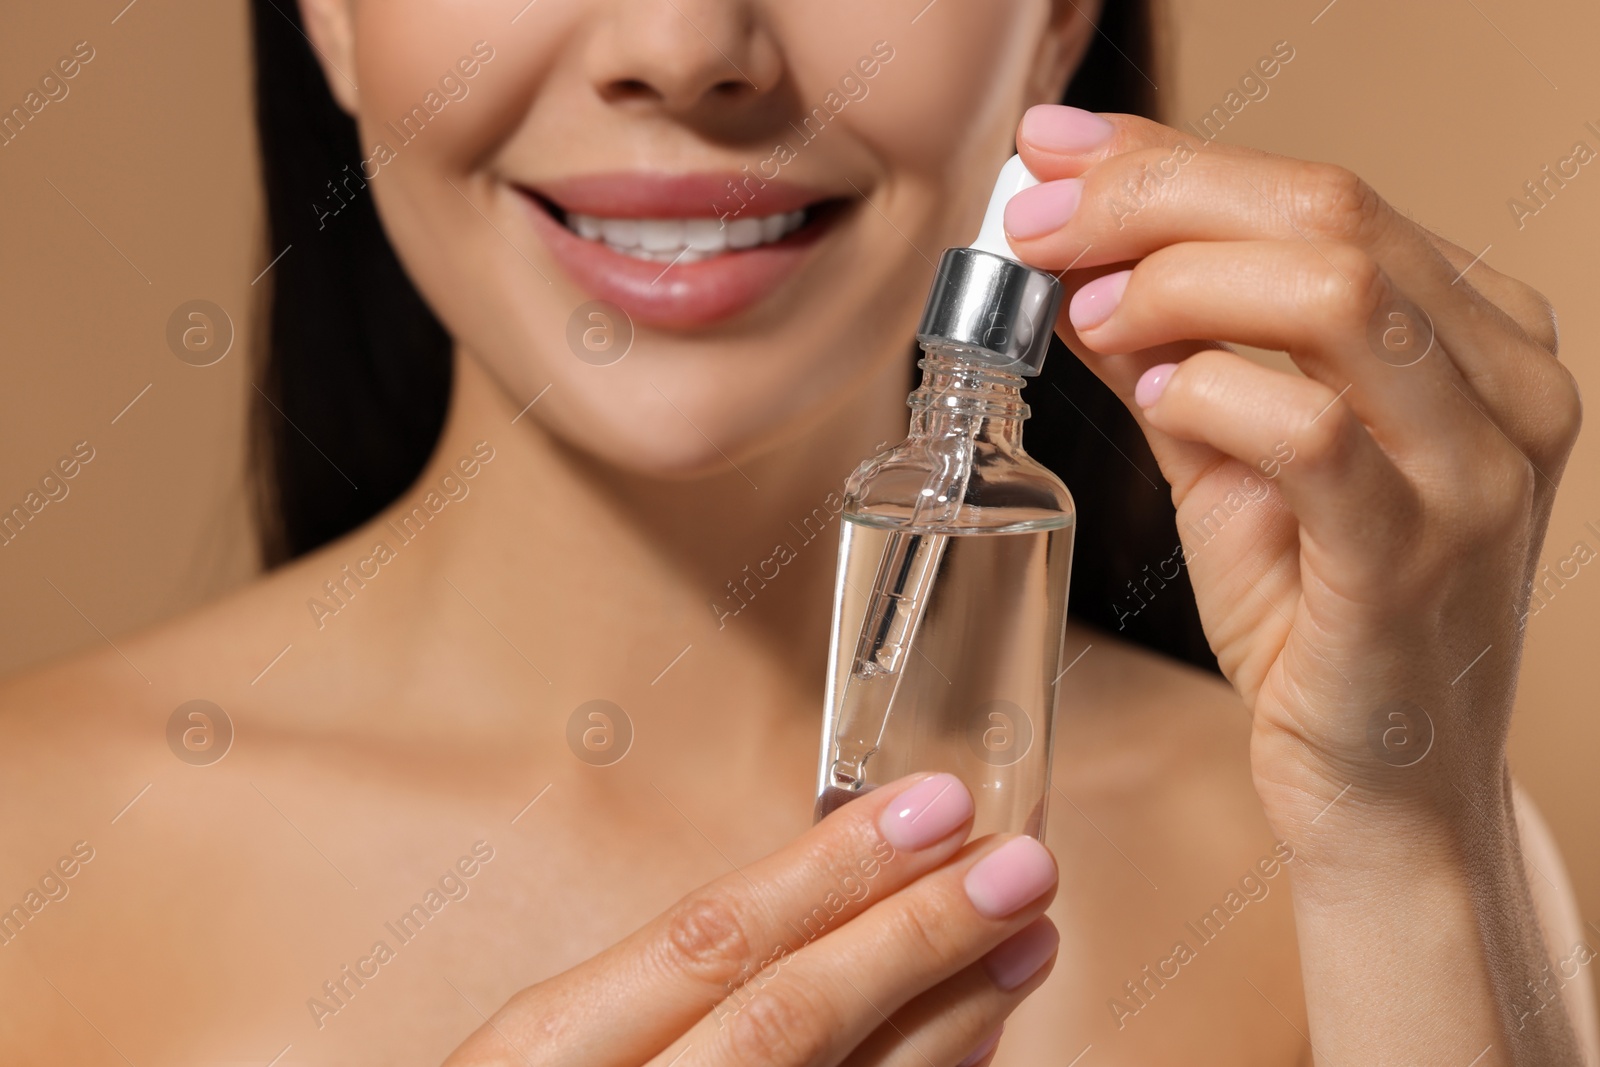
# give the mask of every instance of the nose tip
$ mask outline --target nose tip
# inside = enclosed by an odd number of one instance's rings
[[[657,104],[671,111],[689,111],[709,98],[733,103],[759,92],[757,85],[742,76],[726,77],[704,88],[682,80],[659,78],[649,80],[639,77],[618,78],[600,86],[600,95],[608,102],[636,101]]]
[[[745,0],[636,0],[618,5],[600,32],[594,35],[589,56],[590,75],[597,92],[606,102],[652,105],[676,113],[688,113],[709,103],[735,105],[754,99],[780,78],[778,50]]]

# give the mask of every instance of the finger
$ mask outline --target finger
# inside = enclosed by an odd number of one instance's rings
[[[1474,288],[1452,284],[1458,273],[1421,228],[1389,206],[1366,181],[1341,166],[1300,160],[1194,137],[1136,116],[1105,115],[1112,132],[1104,143],[1077,153],[1038,149],[1048,129],[1060,121],[1072,126],[1074,110],[1042,105],[1029,111],[1019,129],[1019,153],[1039,177],[1053,179],[1016,195],[1006,208],[1006,230],[1014,248],[1026,262],[1054,271],[1074,262],[1081,268],[1140,258],[1157,248],[1179,241],[1272,239],[1301,242],[1315,249],[1332,242],[1353,245],[1371,254],[1441,330],[1440,341],[1458,358],[1474,359],[1477,352],[1474,329],[1449,330],[1449,325],[1474,305],[1489,306]]]
[[[1469,284],[1491,303],[1504,312],[1511,325],[1523,332],[1527,339],[1553,357],[1558,354],[1559,336],[1555,311],[1548,299],[1530,285],[1494,269],[1483,258],[1489,248],[1475,253],[1420,225],[1419,230],[1440,253],[1455,273],[1456,284]]]
[[[1094,166],[1113,157],[1145,149],[1173,147],[1181,142],[1196,152],[1212,148],[1238,159],[1264,157],[1269,154],[1253,148],[1197,138],[1142,116],[1119,113],[1095,113],[1064,105],[1037,105],[1028,109],[1019,123],[1015,144],[1032,174],[1046,181],[1080,176]]]
[[[1121,211],[1134,209],[1204,153],[1205,170],[1229,171],[1250,170],[1257,163],[1273,168],[1287,167],[1300,178],[1296,184],[1325,198],[1332,211],[1308,211],[1296,226],[1293,214],[1277,212],[1277,220],[1296,233],[1319,231],[1327,224],[1361,226],[1363,217],[1384,207],[1383,201],[1354,175],[1340,168],[1300,161],[1245,147],[1192,136],[1140,116],[1116,114],[1100,115],[1061,105],[1040,105],[1029,109],[1018,126],[1017,145],[1031,171],[1045,181],[1080,177],[1113,157],[1126,156],[1120,171],[1102,183],[1123,193]],[[1470,286],[1505,314],[1509,323],[1540,347],[1555,355],[1558,340],[1554,311],[1547,299],[1527,284],[1496,271],[1483,262],[1484,253],[1467,250],[1415,222],[1410,216],[1386,211],[1386,219],[1435,250],[1449,269],[1450,284],[1458,284],[1471,272]],[[1106,205],[1113,215],[1120,214],[1115,198]],[[1081,267],[1113,260],[1086,258]]]
[[[1540,476],[1540,495],[1550,495],[1575,441],[1582,420],[1582,406],[1575,378],[1570,369],[1558,362],[1559,340],[1555,310],[1547,299],[1530,285],[1496,271],[1482,260],[1484,252],[1473,253],[1425,229],[1420,230],[1455,273],[1454,285],[1469,286],[1484,298],[1474,301],[1474,325],[1484,347],[1493,351],[1487,359],[1458,360],[1469,388],[1462,393],[1465,401],[1481,406],[1479,413],[1503,430]]]
[[[844,1067],[923,1067],[927,1064],[977,1064],[996,1047],[1004,1020],[1024,999],[1045,982],[1054,964],[1061,936],[1048,916],[1041,916],[992,950],[983,959],[916,998],[886,1021],[844,1061]]]
[[[1148,348],[1188,338],[1211,338],[1287,352],[1305,373],[1340,393],[1381,442],[1398,453],[1482,433],[1479,415],[1461,401],[1459,373],[1449,361],[1430,351],[1402,367],[1375,357],[1368,324],[1375,312],[1396,299],[1394,288],[1373,259],[1351,246],[1333,245],[1320,252],[1295,243],[1257,242],[1185,242],[1158,249],[1132,269],[1105,275],[1077,289],[1067,308],[1068,317],[1082,343],[1104,353]]]
[[[1090,169],[1113,157],[1148,150],[1141,162],[1156,169],[1153,176],[1137,169],[1121,187],[1132,207],[1151,186],[1151,177],[1165,181],[1201,152],[1222,161],[1231,169],[1261,160],[1284,159],[1259,150],[1185,133],[1140,116],[1121,114],[1101,115],[1062,105],[1039,105],[1027,110],[1017,130],[1017,147],[1033,174],[1046,181],[1083,177]],[[1470,285],[1506,314],[1509,322],[1536,344],[1554,356],[1558,341],[1554,312],[1548,300],[1527,284],[1494,270],[1482,261],[1483,252],[1471,252],[1416,223],[1408,214],[1406,221],[1417,235],[1441,255],[1455,284],[1470,272]],[[1350,176],[1336,175],[1352,191],[1360,192]],[[1113,260],[1085,260],[1082,267]],[[1364,193],[1351,199],[1356,203],[1366,198]]]
[[[686,1064],[726,1067],[755,1063],[790,1066],[838,1063],[910,1000],[961,972],[1043,913],[1054,894],[1058,872],[1049,851],[1035,838],[990,836],[966,846],[957,857],[780,962],[760,984],[753,981],[662,1054],[663,1063],[684,1054]]]
[[[1203,442],[1253,468],[1275,483],[1302,526],[1301,549],[1305,553],[1339,552],[1342,567],[1329,570],[1380,581],[1395,545],[1404,543],[1417,530],[1422,508],[1415,489],[1377,444],[1354,412],[1330,387],[1310,379],[1265,368],[1235,353],[1209,349],[1174,365],[1151,369],[1135,390],[1149,424],[1179,438]],[[1341,591],[1356,596],[1367,591],[1353,588]]]
[[[753,975],[825,933],[849,924],[872,906],[936,867],[957,852],[973,824],[971,795],[954,775],[911,776],[866,794],[845,805],[770,856],[696,889],[635,933],[564,974],[521,992],[474,1037],[486,1048],[558,1046],[567,1058],[593,1064],[640,1064],[669,1044]],[[563,1032],[550,1034],[556,1019]]]
[[[1464,281],[1465,273],[1483,268],[1479,255],[1464,255],[1392,208],[1361,177],[1337,165],[1302,161],[1189,136],[1135,116],[1096,116],[1047,104],[1030,110],[1019,130],[1019,152],[1045,183],[1017,194],[1007,206],[1006,227],[1014,249],[1027,262],[1053,271],[1069,264],[1084,268],[1137,259],[1167,244],[1188,241],[1284,240],[1322,254],[1331,245],[1351,245],[1370,255],[1395,284],[1388,301],[1374,309],[1368,328],[1378,360],[1404,365],[1419,351],[1436,352],[1460,368],[1460,396],[1509,438],[1539,470],[1559,469],[1576,435],[1580,409],[1572,375],[1549,358],[1555,343],[1553,314],[1543,296],[1518,281],[1482,273],[1483,291]],[[1092,118],[1112,131],[1090,148],[1081,129]],[[1055,145],[1077,145],[1077,150],[1040,149],[1054,127]],[[1080,135],[1062,138],[1062,124]]]
[[[1139,258],[1173,241],[1274,239],[1353,244],[1376,256],[1393,254],[1404,245],[1447,282],[1455,275],[1417,225],[1395,211],[1368,184],[1344,168],[1196,138],[1137,116],[1106,115],[1114,132],[1103,145],[1076,155],[1040,153],[1029,139],[1035,115],[1077,110],[1044,105],[1030,110],[1019,132],[1019,152],[1043,184],[1016,194],[1006,206],[1006,231],[1014,248],[1031,264],[1056,270],[1075,260],[1083,268]]]

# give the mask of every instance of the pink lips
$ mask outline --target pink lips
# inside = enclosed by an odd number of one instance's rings
[[[636,172],[599,174],[542,183],[523,192],[534,227],[550,248],[553,256],[581,289],[621,307],[639,325],[668,329],[689,329],[708,325],[755,306],[796,271],[831,220],[819,218],[780,241],[741,250],[729,250],[708,259],[671,264],[636,258],[613,250],[604,243],[579,237],[550,214],[540,197],[569,212],[608,218],[751,218],[791,212],[817,203],[828,196],[790,182],[768,181],[740,173],[666,175]]]

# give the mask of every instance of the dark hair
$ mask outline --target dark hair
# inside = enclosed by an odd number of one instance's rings
[[[360,152],[355,124],[335,103],[299,24],[296,4],[252,0],[256,96],[270,249],[282,257],[269,273],[257,396],[250,413],[258,518],[266,563],[274,566],[338,537],[373,516],[404,492],[426,464],[442,429],[452,384],[451,339],[407,277],[383,231],[370,195],[358,195]],[[1074,617],[1176,658],[1214,670],[1217,664],[1201,630],[1186,570],[1168,579],[1177,543],[1171,497],[1136,423],[1119,400],[1057,340],[1043,375],[1027,392],[1034,415],[1027,433],[1029,451],[1065,479],[1078,503],[1079,519],[1070,609]],[[1110,0],[1064,101],[1094,111],[1157,115],[1151,74],[1157,69],[1154,0]],[[322,213],[343,202],[335,219]]]

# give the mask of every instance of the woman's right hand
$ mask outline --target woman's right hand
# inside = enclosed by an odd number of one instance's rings
[[[867,1065],[933,1067],[988,1063],[1003,1019],[1047,976],[1060,938],[1044,911],[1056,892],[1056,866],[1048,850],[1031,837],[993,835],[965,844],[973,813],[969,792],[954,776],[935,774],[908,777],[851,801],[772,855],[694,890],[653,921],[579,966],[517,993],[451,1056],[445,1067],[575,1064],[598,1067]]]

